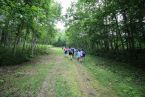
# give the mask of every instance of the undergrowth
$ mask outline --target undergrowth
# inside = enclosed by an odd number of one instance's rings
[[[14,54],[12,49],[7,47],[0,47],[0,66],[13,65],[17,65],[30,60],[31,58],[36,56],[39,55],[45,54],[49,52],[47,52],[49,46],[43,45],[39,45],[35,48],[34,52],[34,56],[31,55],[31,50],[32,49],[28,48],[22,51],[22,48],[20,47],[18,47],[15,54]]]
[[[88,69],[101,84],[107,87],[110,87],[117,92],[118,95],[122,97],[144,97],[145,90],[145,86],[142,86],[145,84],[144,82],[145,76],[143,75],[144,73],[140,71],[135,69],[136,68],[131,67],[126,64],[113,61],[109,60],[104,58],[91,56],[87,56],[84,61],[84,64]]]

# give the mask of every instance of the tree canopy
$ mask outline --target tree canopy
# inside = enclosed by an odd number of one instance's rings
[[[51,43],[51,41],[53,38],[55,34],[54,23],[55,25],[56,20],[58,20],[61,12],[61,8],[60,4],[50,0],[1,0],[1,4],[0,13],[1,13],[0,18],[0,39],[1,45],[6,46],[12,47],[15,54],[16,47],[17,49],[18,44],[23,44],[23,48],[24,50],[26,46],[26,42],[31,44],[32,51],[36,44],[37,43],[41,43],[46,44]],[[13,48],[12,46],[13,44]]]
[[[145,10],[144,12],[145,5],[145,1],[143,0],[96,0],[79,0],[76,4],[72,4],[72,5],[68,10],[66,22],[67,22],[66,25],[68,28],[66,32],[68,39],[69,43],[67,44],[71,45],[76,46],[80,48],[84,48],[88,51],[96,55],[102,55],[102,54],[106,56],[108,55],[114,58],[117,58],[117,56],[122,57],[124,58],[122,59],[126,59],[130,58],[131,60],[136,59],[137,59],[144,56],[143,54],[145,46]],[[128,58],[124,57],[127,56]]]
[[[61,10],[61,6],[59,3],[55,2],[52,0],[1,0],[0,3],[0,56],[1,54],[0,60],[1,60],[0,64],[5,64],[3,65],[10,64],[5,61],[9,60],[11,64],[12,61],[20,60],[20,58],[25,59],[26,59],[31,56],[33,56],[39,51],[35,51],[38,49],[38,45],[41,44],[52,44],[53,38],[54,38],[56,33],[55,24],[60,18]],[[15,58],[17,59],[12,59]]]

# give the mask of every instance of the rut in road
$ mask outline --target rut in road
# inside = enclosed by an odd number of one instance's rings
[[[56,72],[60,70],[60,65],[62,58],[63,57],[56,57],[55,59],[59,60],[55,62],[55,66],[49,71],[48,76],[47,76],[39,90],[38,97],[55,97],[54,86],[54,81],[55,83],[54,79],[55,81],[55,76],[59,74],[59,72]]]

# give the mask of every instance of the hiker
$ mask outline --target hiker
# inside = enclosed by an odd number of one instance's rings
[[[65,47],[63,48],[64,52],[64,55],[67,56],[68,50],[69,49]]]
[[[76,58],[77,49],[75,47],[74,49],[73,58]]]
[[[85,58],[86,54],[86,53],[82,48],[83,54],[83,58]]]
[[[73,48],[69,48],[68,52],[69,52],[70,59],[72,60],[72,55],[73,57],[74,52]]]
[[[80,53],[80,49],[77,50],[77,55],[76,55],[77,57],[77,61],[80,62],[80,57],[81,57]]]
[[[83,52],[81,48],[80,53],[80,62],[82,62],[83,58]]]
[[[82,49],[81,48],[80,55],[81,55],[80,62],[83,62],[83,58],[84,59],[86,54],[84,50]]]
[[[75,49],[74,50],[74,58],[77,58],[77,51],[79,50]]]
[[[71,57],[74,58],[74,56],[75,48],[71,48],[72,53]]]

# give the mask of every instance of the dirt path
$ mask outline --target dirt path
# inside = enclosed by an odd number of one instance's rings
[[[55,62],[55,66],[49,71],[48,75],[45,80],[42,84],[42,85],[39,89],[38,96],[36,97],[56,97],[55,92],[55,77],[60,75],[65,77],[70,76],[72,76],[69,73],[69,69],[66,69],[65,65],[71,65],[75,66],[72,68],[72,67],[70,68],[74,69],[75,76],[74,77],[76,78],[74,78],[77,83],[78,86],[80,91],[81,92],[83,97],[96,97],[96,96],[95,92],[96,94],[95,88],[94,90],[90,83],[90,78],[85,70],[83,70],[83,69],[78,62],[78,64],[74,64],[77,62],[71,62],[71,64],[65,64],[67,63],[63,60],[68,60],[69,62],[69,58],[65,58],[62,54],[61,56],[54,56],[53,60],[54,59],[56,60]]]
[[[86,68],[86,67],[82,66],[84,65],[79,63],[75,60],[71,60],[67,57],[64,57],[62,53],[61,49],[55,48],[53,48],[49,50],[51,50],[51,54],[38,57],[38,58],[33,60],[30,62],[24,64],[24,68],[22,65],[22,67],[16,66],[17,67],[13,69],[15,70],[11,70],[8,72],[14,71],[18,71],[18,74],[23,74],[24,72],[24,77],[22,76],[18,76],[20,77],[15,76],[16,72],[13,72],[14,75],[9,75],[9,72],[8,75],[13,77],[10,79],[14,79],[14,82],[11,83],[13,83],[18,82],[16,81],[21,80],[20,83],[15,85],[16,84],[14,84],[16,91],[13,91],[14,89],[12,88],[12,93],[11,91],[9,95],[12,95],[9,97],[24,97],[25,94],[25,97],[72,97],[119,97],[117,96],[111,95],[112,90],[111,90],[108,88],[101,86],[97,80],[95,79],[93,79],[93,77]],[[35,86],[34,81],[39,84],[38,85],[37,89],[35,88],[33,88],[33,91],[31,91],[31,87],[36,87]],[[25,83],[26,82],[21,82],[23,80],[30,80]],[[21,68],[19,72],[17,69],[17,68]],[[42,76],[44,76],[42,81],[41,75]],[[3,90],[1,93],[4,94]],[[49,69],[47,71],[47,68],[51,68]],[[51,65],[52,63],[52,66],[48,66]],[[20,86],[25,86],[23,87],[23,88],[22,87]],[[6,89],[2,88],[7,91]],[[21,91],[20,87],[22,90],[23,91]],[[28,90],[23,90],[24,89],[26,89]],[[9,80],[8,83],[10,82]],[[29,93],[31,94],[26,94]],[[5,96],[8,97],[10,96]],[[29,73],[29,77],[28,75]],[[37,78],[38,76],[38,80]],[[34,95],[33,93],[34,91]]]
[[[76,64],[78,65],[74,65],[76,66],[77,77],[78,83],[79,81],[80,90],[83,92],[84,96],[85,97],[96,97],[96,91],[93,87],[90,82],[91,80],[90,76],[87,74],[86,70],[83,69],[81,65],[80,67],[80,64]]]
[[[39,89],[38,96],[36,97],[57,97],[55,95],[54,88],[55,82],[54,84],[55,80],[54,82],[55,78],[55,76],[59,74],[59,72],[58,72],[60,69],[60,65],[62,58],[63,57],[55,57],[55,60],[58,60],[55,62],[55,66],[49,71],[48,75],[42,84],[42,85]]]
[[[74,82],[76,83],[76,87],[80,88],[78,89],[81,94],[82,95],[77,96],[77,97],[81,96],[82,97],[102,97],[102,95],[98,95],[96,90],[94,86],[92,84],[92,80],[94,80],[89,74],[83,66],[84,65],[77,62],[74,60],[72,61],[62,55],[59,55],[54,57],[55,61],[55,66],[49,71],[48,75],[42,85],[39,89],[38,96],[36,97],[56,97],[55,88],[55,80],[56,76],[63,76],[63,79],[69,82],[70,83],[74,83]],[[67,77],[69,77],[72,76],[70,80],[70,78]]]

